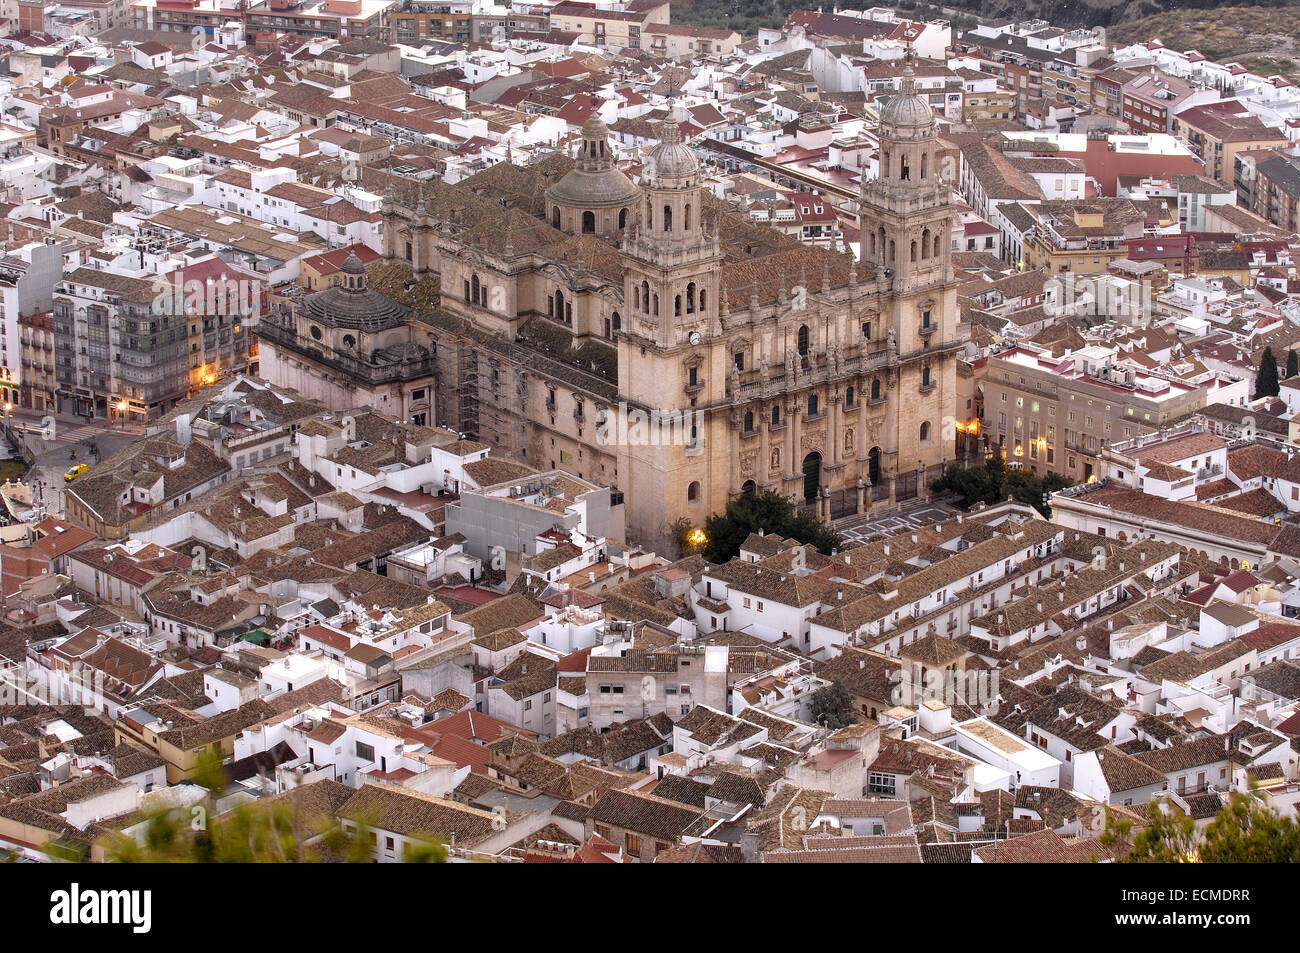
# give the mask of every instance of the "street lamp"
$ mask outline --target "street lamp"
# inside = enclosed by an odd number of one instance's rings
[[[127,404],[125,400],[120,400],[117,405],[117,409],[121,425],[120,429],[124,431],[125,419],[125,413],[127,408]]]

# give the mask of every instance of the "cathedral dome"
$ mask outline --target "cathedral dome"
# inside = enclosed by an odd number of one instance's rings
[[[889,97],[879,114],[880,127],[903,132],[912,132],[928,130],[934,122],[933,112],[926,98],[916,92],[913,71],[909,65],[904,71],[899,94]]]
[[[636,185],[620,170],[613,168],[592,172],[575,167],[546,192],[546,198],[556,205],[574,209],[597,208],[610,206],[633,205],[639,201],[640,193]]]
[[[581,127],[582,143],[578,151],[574,168],[546,192],[546,198],[552,205],[577,210],[633,205],[639,200],[640,194],[635,184],[614,165],[614,154],[608,143],[609,127],[597,116],[593,115]]]
[[[358,258],[352,253],[340,268],[342,278],[338,284],[306,296],[302,301],[301,310],[315,323],[326,327],[352,329],[371,332],[384,330],[405,324],[408,309],[400,303],[368,287],[365,269]]]

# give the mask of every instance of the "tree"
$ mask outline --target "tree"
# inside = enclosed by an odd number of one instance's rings
[[[214,799],[229,787],[229,778],[219,755],[209,751],[199,759],[190,781],[208,792],[200,803],[188,809],[162,809],[144,818],[140,837],[115,831],[107,834],[99,841],[110,863],[369,863],[372,859],[373,816],[355,819],[356,830],[348,832],[330,815],[309,816],[298,802],[290,798],[248,802],[218,816]],[[447,850],[435,836],[422,838],[403,855],[403,863],[445,863]],[[52,857],[60,856],[47,848]]]
[[[1300,354],[1293,349],[1288,351],[1286,370],[1286,378],[1292,378],[1300,373]]]
[[[1267,347],[1262,355],[1255,383],[1255,397],[1276,396],[1280,393],[1277,362],[1271,347]]]
[[[1265,806],[1256,793],[1247,794],[1238,792],[1233,794],[1228,802],[1206,829],[1199,853],[1200,861],[1210,863],[1300,863],[1300,825],[1294,818],[1282,816]]]
[[[845,688],[838,682],[834,682],[817,690],[810,699],[812,719],[815,723],[831,729],[837,729],[856,723],[856,719],[851,697]]]
[[[708,516],[704,529],[707,539],[705,555],[709,562],[716,564],[725,563],[738,555],[741,546],[751,533],[772,533],[812,545],[824,554],[829,554],[840,545],[840,537],[824,523],[811,514],[798,512],[791,500],[771,490],[752,493],[743,493],[729,501],[723,513]]]
[[[358,822],[356,831],[347,832],[332,817],[308,817],[295,802],[283,800],[245,803],[207,823],[191,823],[175,811],[161,811],[146,818],[142,840],[117,832],[106,835],[101,842],[109,863],[369,863],[372,859],[371,821]],[[435,837],[428,837],[403,855],[403,863],[445,863],[447,850]]]
[[[1134,837],[1132,848],[1122,861],[1129,863],[1181,863],[1195,861],[1196,824],[1186,813],[1171,805],[1165,810],[1163,802],[1153,801],[1148,804],[1149,825],[1145,827]]]
[[[1126,862],[1289,863],[1300,862],[1300,824],[1294,818],[1282,816],[1265,805],[1256,791],[1235,793],[1198,837],[1193,820],[1177,809],[1162,810],[1155,801],[1148,808],[1153,823],[1135,837],[1132,851],[1122,859]]]
[[[1043,497],[1073,484],[1071,480],[1057,473],[1048,473],[1040,477],[1030,469],[1022,468],[1008,470],[1002,457],[996,454],[984,464],[966,468],[950,466],[930,486],[937,493],[950,493],[957,497],[960,504],[967,508],[979,503],[994,504],[1004,501],[1008,494],[1017,502],[1035,507],[1045,516],[1051,515]]]

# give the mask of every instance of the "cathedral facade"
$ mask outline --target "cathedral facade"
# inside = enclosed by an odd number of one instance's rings
[[[451,426],[541,470],[558,466],[621,491],[631,538],[661,548],[681,517],[699,525],[739,493],[770,488],[833,518],[915,496],[955,453],[957,311],[950,259],[950,187],[939,177],[934,119],[909,74],[880,112],[881,172],[861,194],[862,259],[801,244],[725,208],[708,193],[700,164],[670,117],[635,184],[617,169],[607,128],[595,118],[586,123],[576,158],[551,157],[526,168],[502,164],[451,187],[436,182],[384,204],[385,257],[441,279],[440,308],[410,316],[409,343],[431,364],[431,377],[403,381],[403,394],[432,392],[432,424]]]

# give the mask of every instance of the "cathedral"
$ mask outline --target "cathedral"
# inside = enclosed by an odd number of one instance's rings
[[[621,492],[631,540],[662,549],[680,518],[699,526],[737,494],[770,488],[831,519],[916,496],[955,453],[957,312],[950,257],[953,208],[937,162],[939,147],[933,116],[910,71],[880,112],[880,174],[861,188],[861,258],[803,244],[725,207],[706,188],[700,163],[670,115],[635,184],[619,170],[607,127],[596,117],[584,124],[576,156],[549,156],[526,167],[505,162],[452,186],[433,181],[385,198],[384,257],[440,279],[440,307],[410,314],[403,341],[389,340],[389,313],[375,305],[382,348],[358,348],[351,323],[290,316],[264,336],[262,365],[308,396],[340,399],[311,382],[317,377],[347,391],[349,369],[384,383],[379,410],[457,429],[539,469],[562,468]],[[316,295],[296,311],[330,310]],[[328,341],[311,340],[313,325]]]

